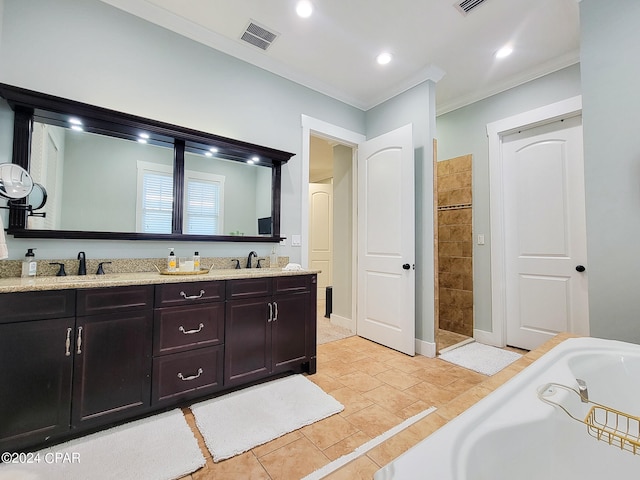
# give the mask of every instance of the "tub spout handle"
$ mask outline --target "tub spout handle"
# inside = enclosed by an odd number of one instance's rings
[[[582,403],[587,403],[589,400],[589,396],[586,382],[584,380],[580,379],[576,379],[578,385],[578,389],[581,399]]]

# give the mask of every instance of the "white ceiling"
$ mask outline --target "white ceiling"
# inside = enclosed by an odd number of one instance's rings
[[[202,43],[359,108],[366,110],[428,79],[436,81],[437,111],[443,113],[575,63],[579,61],[579,13],[577,0],[487,0],[464,17],[454,6],[454,0],[312,0],[314,12],[310,18],[300,19],[295,12],[295,0],[101,0],[107,3]],[[266,52],[242,41],[240,37],[251,20],[280,34]],[[494,59],[494,53],[507,42],[514,46],[514,54],[500,61]],[[374,59],[381,50],[389,50],[395,56],[387,66],[379,66]]]

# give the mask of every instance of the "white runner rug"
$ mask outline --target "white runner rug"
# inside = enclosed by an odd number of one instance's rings
[[[194,415],[196,423],[215,462],[229,458],[295,430],[342,411],[344,406],[302,375],[295,375],[248,388],[196,404],[190,407]]]
[[[475,342],[447,351],[439,356],[441,359],[486,375],[493,375],[517,360],[523,355],[511,351],[505,350]]]
[[[191,430],[179,408],[171,411],[119,426],[46,449],[16,458],[14,463],[9,462],[0,464],[0,480],[173,480],[193,472],[205,464],[205,459]]]

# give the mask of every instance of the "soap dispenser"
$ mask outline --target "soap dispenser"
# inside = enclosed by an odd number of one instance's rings
[[[277,247],[273,245],[272,250],[270,256],[270,267],[275,269],[278,265],[278,258]]]
[[[34,252],[35,248],[29,248],[25,256],[24,260],[22,264],[22,278],[36,277],[37,265]]]
[[[175,272],[176,270],[176,263],[177,265],[176,257],[174,252],[174,248],[169,248],[170,252],[167,261],[167,270],[170,272]]]
[[[198,251],[195,251],[193,258],[193,261],[194,271],[198,272],[199,270],[200,272],[200,256]]]

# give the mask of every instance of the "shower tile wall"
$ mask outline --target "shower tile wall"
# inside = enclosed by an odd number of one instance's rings
[[[472,337],[473,333],[473,296],[472,237],[472,160],[471,154],[447,160],[437,162],[438,222],[439,328]]]

